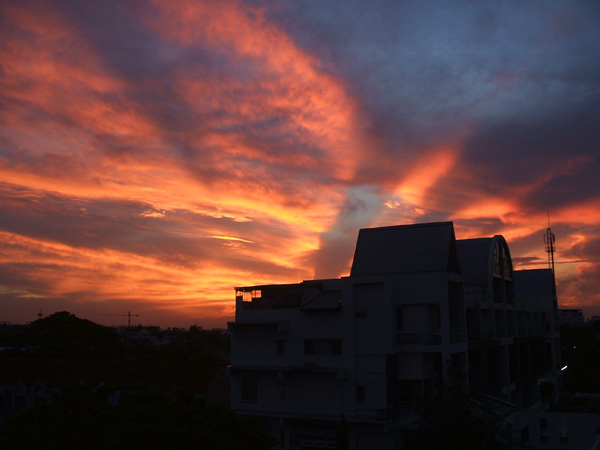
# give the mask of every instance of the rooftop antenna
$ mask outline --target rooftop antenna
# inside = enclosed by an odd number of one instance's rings
[[[550,223],[549,212],[548,213],[548,227],[545,235],[544,236],[545,250],[548,254],[548,261],[549,267],[552,271],[553,275],[555,274],[554,251],[555,253],[555,236],[552,232],[550,227]]]
[[[552,286],[553,294],[556,295],[556,288],[555,265],[554,259],[555,245],[555,236],[552,232],[550,226],[550,222],[549,211],[548,214],[548,226],[545,236],[544,234],[545,250],[548,254],[548,263],[551,270],[552,276]]]

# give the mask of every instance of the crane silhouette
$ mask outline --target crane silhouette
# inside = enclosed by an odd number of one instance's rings
[[[123,317],[127,317],[128,318],[128,322],[127,326],[130,327],[131,327],[131,317],[141,317],[137,314],[133,314],[129,311],[127,311],[127,314],[103,314],[103,316]]]

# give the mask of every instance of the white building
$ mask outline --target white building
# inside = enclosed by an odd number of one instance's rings
[[[268,431],[279,438],[282,449],[335,448],[340,429],[347,435],[351,449],[402,449],[417,425],[421,408],[447,385],[467,393],[475,390],[487,400],[516,407],[539,400],[538,379],[544,376],[558,384],[553,311],[556,302],[552,284],[538,296],[521,296],[514,290],[520,277],[514,277],[508,247],[502,237],[456,242],[452,222],[360,229],[350,276],[337,279],[305,281],[299,284],[236,287],[236,319],[230,325],[232,336],[231,381],[231,406],[236,412],[259,417]]]

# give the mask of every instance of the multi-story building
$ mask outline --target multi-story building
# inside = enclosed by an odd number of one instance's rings
[[[261,418],[267,430],[280,439],[281,449],[335,448],[340,430],[347,436],[351,448],[397,449],[404,446],[412,430],[416,429],[422,407],[446,386],[465,393],[479,393],[487,400],[516,408],[539,399],[538,380],[543,376],[557,383],[556,338],[552,324],[556,302],[550,271],[513,272],[508,246],[502,237],[456,241],[452,222],[360,229],[350,275],[337,279],[315,280],[289,285],[236,287],[236,319],[230,325],[232,336],[231,379],[231,406],[235,411]],[[519,286],[528,284],[532,279],[543,284],[543,278],[549,283],[538,292],[520,291]]]
[[[469,339],[469,379],[470,391],[510,402],[519,407],[526,406],[539,399],[539,379],[551,381],[553,386],[559,386],[560,350],[558,328],[556,319],[557,303],[553,274],[550,269],[527,270],[514,271],[508,245],[502,235],[489,238],[458,240],[458,247],[465,286],[465,294]]]

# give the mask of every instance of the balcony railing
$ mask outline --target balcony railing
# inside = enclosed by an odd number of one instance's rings
[[[466,335],[465,330],[451,330],[450,335],[450,342],[453,344],[458,343],[462,343],[466,341]]]
[[[397,333],[397,343],[401,345],[441,345],[441,334],[425,333]]]
[[[357,409],[355,413],[355,417],[358,418],[369,421],[384,421],[393,418],[393,408],[369,408],[367,409]]]
[[[492,329],[487,329],[482,331],[482,339],[494,339],[495,337],[495,331]]]
[[[399,332],[397,335],[397,343],[401,345],[441,345],[442,339],[441,334],[437,333],[411,333]],[[449,338],[451,343],[453,344],[466,342],[466,330],[451,330]]]

